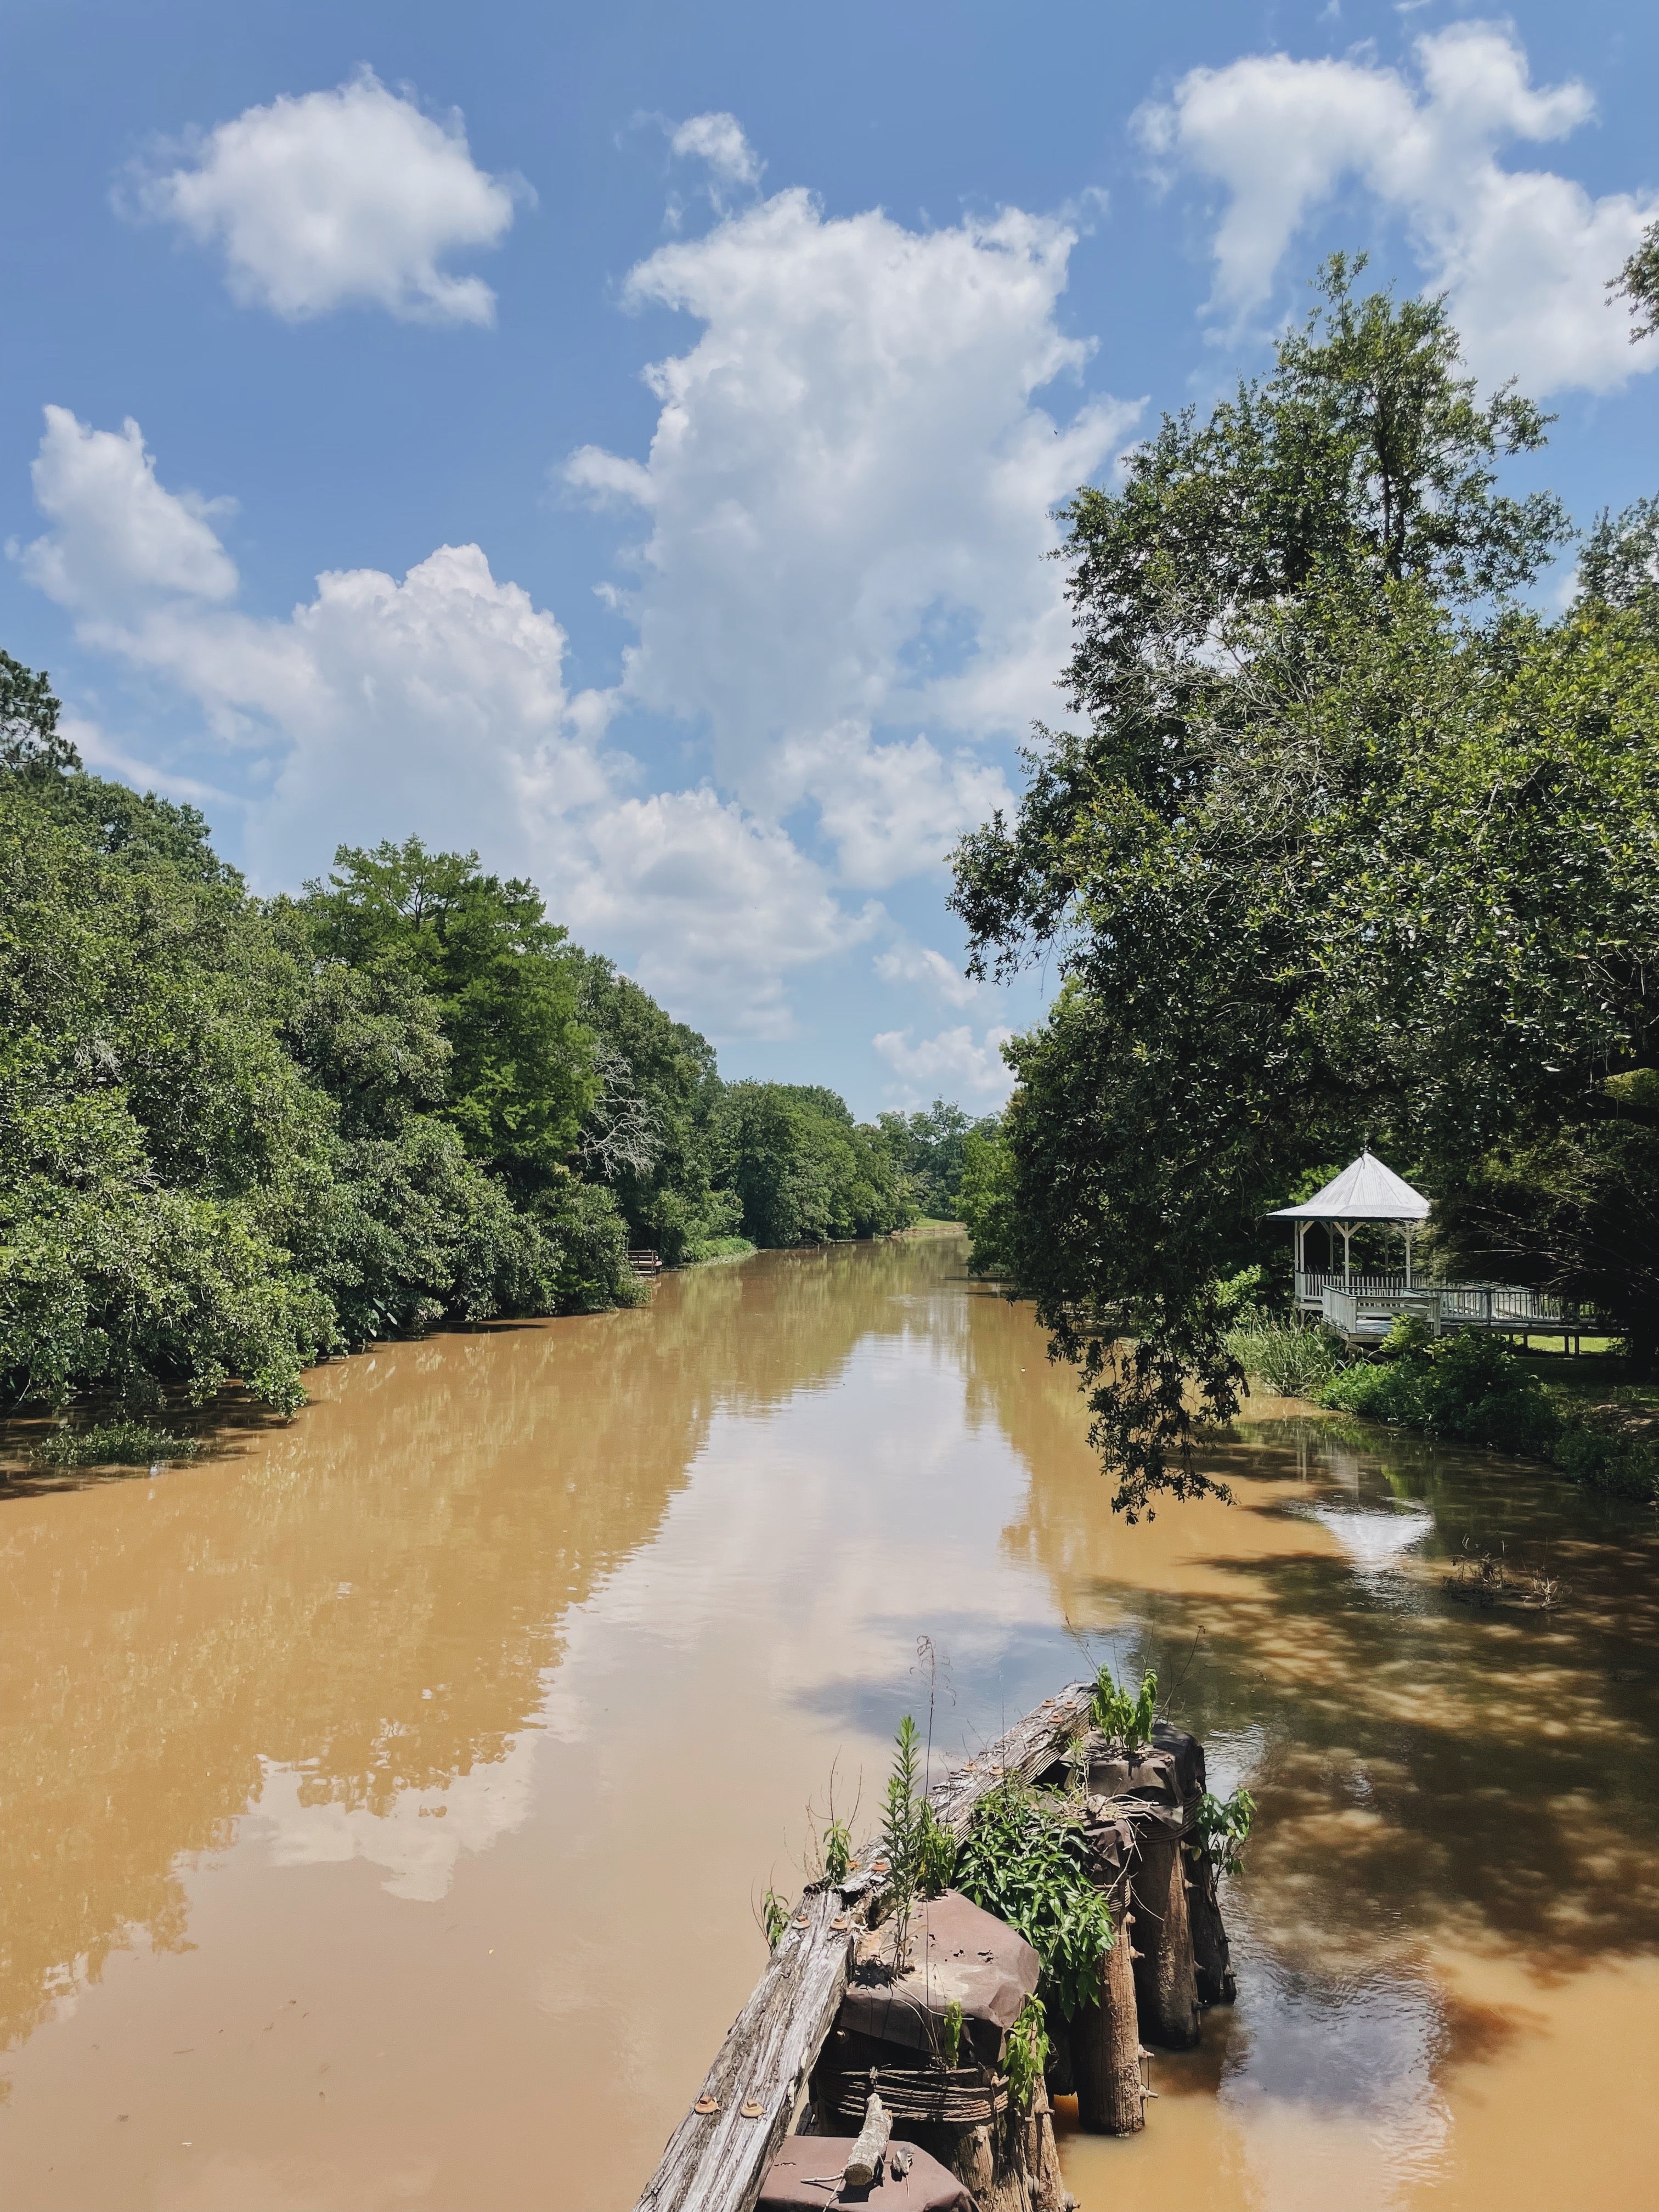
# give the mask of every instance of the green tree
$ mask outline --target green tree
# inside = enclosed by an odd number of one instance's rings
[[[1276,374],[1199,425],[1166,422],[1115,495],[1085,490],[1069,511],[1079,646],[1066,676],[1083,730],[1045,740],[1015,823],[999,818],[958,848],[957,895],[982,969],[1057,944],[1065,982],[1047,1021],[1010,1048],[1019,1084],[1004,1121],[1008,1182],[994,1212],[1000,1269],[1033,1297],[1059,1352],[1079,1363],[1122,1508],[1209,1487],[1190,1455],[1194,1410],[1229,1415],[1243,1379],[1225,1352],[1217,1279],[1260,1252],[1260,1216],[1304,1169],[1371,1141],[1448,1198],[1516,1133],[1548,1129],[1650,1052],[1646,988],[1654,946],[1653,652],[1636,613],[1587,610],[1552,628],[1506,603],[1565,533],[1556,503],[1499,491],[1493,457],[1539,442],[1542,418],[1510,392],[1477,407],[1439,306],[1353,299],[1340,262],[1326,270],[1321,315],[1281,346]]]
[[[45,777],[81,766],[77,750],[57,727],[61,703],[52,692],[47,672],[32,671],[4,651],[0,651],[0,773]]]
[[[741,1206],[742,1233],[763,1247],[784,1247],[890,1232],[915,1218],[893,1160],[878,1130],[857,1124],[839,1095],[823,1087],[742,1081],[726,1088],[714,1121],[714,1156],[719,1184],[734,1193]]]
[[[1611,292],[1623,295],[1629,303],[1633,319],[1631,338],[1633,343],[1659,331],[1659,221],[1655,221],[1644,234],[1640,242],[1608,288]]]
[[[742,1207],[735,1192],[714,1188],[713,1123],[722,1091],[714,1048],[702,1035],[672,1018],[642,988],[597,954],[572,953],[579,975],[579,1000],[583,1020],[597,1041],[596,1065],[600,1087],[584,1123],[579,1148],[586,1174],[604,1180],[614,1192],[635,1243],[653,1249],[672,1266],[737,1231]]]
[[[572,1159],[585,1117],[599,1093],[593,1037],[580,1021],[577,979],[563,953],[567,933],[548,921],[535,886],[522,879],[502,880],[481,871],[477,854],[429,854],[417,837],[398,845],[385,842],[372,852],[341,847],[328,883],[307,884],[303,908],[319,954],[363,970],[400,966],[436,1004],[450,1052],[442,1115],[458,1129],[469,1152],[498,1176],[522,1202],[544,1188]]]
[[[923,1214],[936,1219],[957,1218],[966,1146],[971,1135],[994,1128],[994,1116],[975,1121],[961,1107],[937,1097],[930,1108],[907,1115],[889,1111],[878,1115],[878,1126],[883,1140],[907,1185],[910,1198]]]

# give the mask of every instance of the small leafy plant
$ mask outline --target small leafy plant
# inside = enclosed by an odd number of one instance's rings
[[[924,1800],[920,1796],[919,1735],[912,1716],[905,1715],[896,1734],[894,1765],[887,1783],[881,1838],[883,1854],[888,1863],[888,1886],[895,1921],[894,1972],[903,1973],[908,1963],[908,1920],[919,1889]]]
[[[932,1806],[924,1797],[920,1808],[916,1847],[917,1886],[923,1898],[934,1898],[943,1893],[951,1885],[957,1851],[954,1838],[936,1817]]]
[[[775,1950],[789,1923],[787,1907],[769,1884],[763,1896],[759,1915],[762,1928],[769,1949]]]
[[[1006,2063],[1012,2101],[1020,2112],[1030,2112],[1037,2085],[1043,2078],[1051,2049],[1046,2029],[1045,2009],[1040,1999],[1035,1996],[1027,1998],[1006,2039]]]
[[[807,1838],[803,1866],[809,1880],[836,1887],[843,1884],[853,1868],[853,1825],[858,1819],[861,1786],[849,1815],[836,1811],[837,1760],[831,1765],[824,1808],[821,1810],[810,1801],[806,1808]]]
[[[963,2008],[959,2001],[953,1999],[947,2003],[945,2010],[940,2034],[940,2051],[945,2067],[954,2069],[959,2063],[964,2018]]]
[[[1108,1665],[1100,1666],[1090,1710],[1095,1724],[1111,1744],[1120,1744],[1131,1753],[1152,1743],[1158,1688],[1156,1674],[1144,1674],[1138,1696],[1133,1697],[1115,1682]]]
[[[1097,1992],[1100,1960],[1111,1948],[1114,1930],[1106,1895],[1095,1887],[1089,1869],[1080,1823],[1062,1804],[1035,1791],[1005,1783],[982,1801],[957,1860],[956,1885],[967,1897],[1018,1929],[1038,1954],[1048,1996],[1060,2016],[1068,2020]]]
[[[837,1886],[846,1880],[851,1866],[852,1849],[850,1829],[844,1820],[831,1820],[825,1831],[823,1841],[823,1855],[825,1876],[832,1886]]]
[[[1224,1801],[1206,1791],[1200,1799],[1197,1817],[1198,1833],[1215,1869],[1220,1874],[1235,1875],[1242,1869],[1243,1848],[1251,1831],[1255,1808],[1254,1798],[1247,1790],[1240,1786]]]

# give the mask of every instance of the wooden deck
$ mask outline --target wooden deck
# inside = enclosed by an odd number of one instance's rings
[[[1341,1274],[1298,1271],[1296,1279],[1296,1303],[1304,1314],[1318,1316],[1351,1344],[1376,1343],[1402,1314],[1416,1314],[1440,1336],[1465,1329],[1516,1336],[1559,1336],[1565,1340],[1620,1334],[1610,1318],[1525,1286],[1486,1282],[1455,1283],[1414,1282],[1408,1289],[1404,1274],[1353,1274],[1346,1283]]]

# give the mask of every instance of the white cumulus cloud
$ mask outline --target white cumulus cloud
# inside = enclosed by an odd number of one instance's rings
[[[205,501],[193,493],[170,494],[159,484],[138,424],[129,417],[119,432],[94,430],[62,407],[45,408],[46,432],[31,471],[36,503],[55,525],[52,533],[24,549],[21,565],[29,579],[64,607],[109,617],[173,592],[215,602],[228,599],[237,588],[237,571],[217,537],[211,517],[228,511],[229,501]]]
[[[877,1034],[872,1040],[875,1049],[894,1071],[898,1103],[914,1106],[940,1095],[991,1108],[1005,1101],[1013,1088],[1013,1073],[1001,1057],[1000,1047],[1014,1035],[1010,1027],[992,1025],[977,1042],[971,1027],[965,1024],[918,1040],[910,1028]]]
[[[1001,778],[964,756],[963,747],[1015,732],[1049,708],[1070,633],[1048,510],[1107,460],[1136,412],[1113,400],[1084,404],[1059,422],[1036,401],[1043,387],[1080,376],[1091,349],[1063,331],[1056,313],[1075,234],[1061,224],[1009,210],[993,222],[913,232],[878,211],[828,220],[806,191],[790,189],[654,253],[629,273],[625,298],[684,310],[704,326],[695,345],[648,371],[660,412],[646,461],[581,449],[566,471],[570,486],[607,501],[634,499],[651,519],[631,587],[617,596],[639,627],[623,686],[626,699],[703,724],[712,741],[715,781],[769,816],[816,800],[849,881],[874,884],[936,863],[958,829],[1002,795]]]
[[[441,546],[398,580],[374,568],[324,573],[313,597],[283,618],[252,617],[233,606],[237,575],[199,501],[186,503],[161,485],[137,425],[101,433],[52,408],[36,467],[36,498],[50,528],[20,556],[28,574],[70,610],[87,640],[169,680],[202,707],[218,733],[252,757],[256,794],[247,808],[246,854],[258,876],[287,883],[327,863],[334,845],[416,833],[446,849],[477,846],[492,867],[530,872],[559,918],[596,932],[680,1012],[721,1033],[787,1034],[792,1024],[785,983],[795,971],[867,936],[880,909],[845,912],[822,872],[781,830],[707,791],[631,794],[632,763],[604,747],[610,701],[566,689],[564,630],[516,584],[495,578],[478,546]]]
[[[981,987],[935,949],[902,941],[874,956],[874,970],[882,980],[895,986],[923,986],[951,1006],[964,1007],[976,1000]]]
[[[196,243],[222,251],[228,287],[235,299],[297,321],[356,302],[380,307],[402,320],[489,325],[495,318],[495,294],[481,278],[452,274],[439,265],[452,254],[498,246],[511,225],[521,181],[490,176],[474,165],[459,116],[441,123],[386,87],[367,67],[340,87],[256,106],[206,133],[179,167],[140,179],[133,199],[136,212],[174,224]]]
[[[1357,180],[1406,222],[1434,289],[1446,290],[1472,366],[1487,383],[1516,374],[1528,390],[1614,389],[1659,359],[1659,344],[1629,345],[1629,318],[1604,289],[1657,210],[1659,201],[1627,192],[1594,198],[1578,183],[1550,169],[1507,167],[1498,157],[1504,145],[1559,141],[1591,118],[1594,98],[1578,81],[1534,88],[1525,52],[1507,25],[1468,21],[1417,40],[1413,76],[1365,58],[1297,60],[1280,52],[1188,72],[1167,101],[1144,107],[1137,121],[1143,143],[1166,173],[1187,168],[1220,185],[1228,197],[1215,234],[1215,307],[1236,322],[1264,305],[1296,234],[1346,180]]]
[[[763,167],[735,117],[728,112],[708,112],[691,117],[674,128],[671,137],[671,150],[676,156],[702,159],[718,182],[750,188],[757,185]]]

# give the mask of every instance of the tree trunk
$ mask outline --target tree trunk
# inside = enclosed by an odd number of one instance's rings
[[[1141,2039],[1174,2050],[1191,2048],[1200,2042],[1200,2015],[1182,1852],[1179,1838],[1146,1823],[1138,1826],[1136,1854],[1132,1881],[1135,1944],[1134,1981]]]
[[[1071,2047],[1080,2126],[1086,2131],[1121,2136],[1139,2131],[1146,2124],[1139,2064],[1139,2042],[1133,1966],[1131,1956],[1133,1915],[1120,1913],[1115,1943],[1102,1962],[1100,1993],[1096,2001],[1080,2009],[1072,2026]]]

